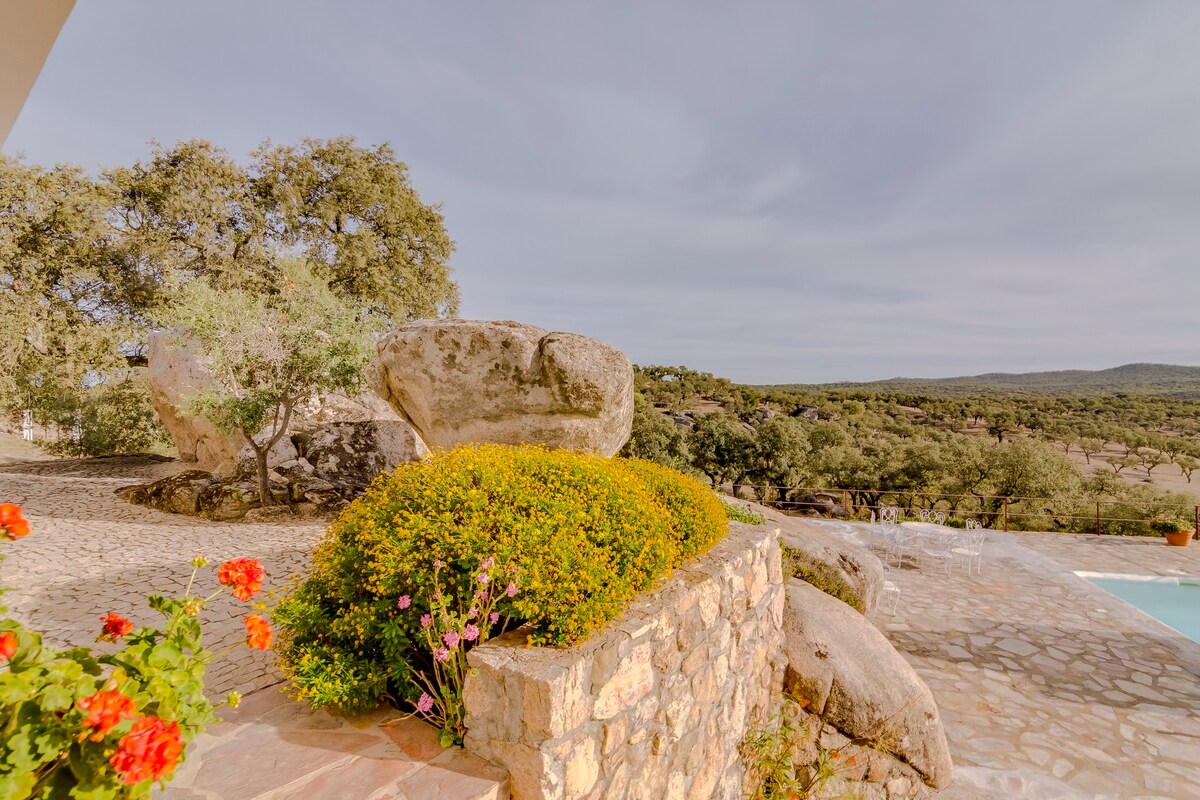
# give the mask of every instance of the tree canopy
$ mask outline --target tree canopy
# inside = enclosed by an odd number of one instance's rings
[[[278,263],[279,281],[270,293],[238,288],[219,291],[199,280],[186,285],[168,318],[172,330],[195,345],[212,371],[215,386],[188,398],[188,412],[208,419],[225,434],[239,434],[255,452],[261,503],[272,505],[266,458],[273,445],[287,432],[293,407],[320,392],[337,391],[353,393],[359,389],[370,354],[370,340],[359,312],[340,301],[304,260],[285,259]]]
[[[363,146],[350,137],[325,140],[306,139],[295,146],[265,142],[242,162],[204,140],[182,141],[169,148],[155,144],[148,158],[92,174],[72,165],[38,166],[0,155],[0,308],[11,332],[0,344],[0,404],[10,409],[32,407],[43,419],[52,407],[81,406],[85,390],[114,376],[142,352],[146,332],[178,301],[187,285],[199,281],[212,289],[271,293],[280,284],[283,260],[298,259],[344,304],[385,324],[457,313],[459,294],[448,263],[454,248],[438,206],[424,203],[410,183],[408,170],[388,144]]]

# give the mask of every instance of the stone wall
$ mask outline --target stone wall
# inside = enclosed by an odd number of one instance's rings
[[[472,650],[467,658],[477,673],[468,677],[464,689],[468,749],[509,769],[514,800],[647,798],[740,799],[745,772],[737,750],[751,724],[768,716],[780,693],[785,665],[781,656],[784,597],[777,529],[731,523],[729,536],[708,553],[684,565],[658,590],[632,604],[625,614],[584,645],[562,649],[525,647],[525,635],[514,631]]]

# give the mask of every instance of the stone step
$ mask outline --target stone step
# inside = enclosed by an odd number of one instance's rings
[[[389,710],[353,716],[340,716],[293,701],[277,689],[266,689],[247,696],[236,710],[223,709],[222,720],[195,739],[169,786],[152,794],[162,800],[278,800],[303,797],[307,800],[434,800],[439,797],[460,800],[509,800],[509,777],[504,770],[457,747],[441,748],[435,728],[420,720]]]

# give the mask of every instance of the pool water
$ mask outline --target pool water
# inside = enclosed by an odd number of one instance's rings
[[[1151,580],[1134,580],[1110,578],[1088,577],[1090,582],[1111,593],[1200,644],[1200,583],[1167,578]]]

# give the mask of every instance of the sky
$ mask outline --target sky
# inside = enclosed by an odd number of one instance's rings
[[[146,157],[149,141],[207,138],[242,159],[260,142],[353,135],[363,144],[392,143],[424,201],[440,203],[457,250],[452,261],[466,319],[510,319],[607,340],[640,364],[681,364],[747,383],[801,383],[1117,366],[1128,362],[1200,363],[1200,3],[1144,0],[976,3],[684,2],[383,2],[79,0],[3,150],[37,163],[73,162],[97,170]]]

